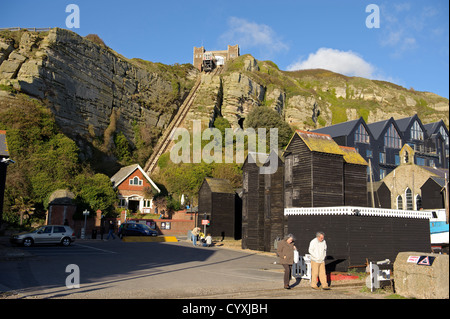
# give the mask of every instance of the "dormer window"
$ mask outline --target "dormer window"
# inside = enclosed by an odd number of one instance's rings
[[[369,144],[370,143],[370,139],[368,134],[365,128],[361,123],[355,132],[355,142],[365,143]]]
[[[384,137],[385,148],[386,147],[391,148],[395,148],[400,149],[401,147],[401,139],[397,131],[394,126],[394,125],[391,124],[386,133]]]
[[[423,140],[424,138],[423,132],[418,122],[419,121],[415,121],[411,128],[411,138],[417,140]]]
[[[135,176],[135,177],[129,180],[129,185],[131,185],[142,186],[143,184],[143,180],[139,179],[139,177]]]

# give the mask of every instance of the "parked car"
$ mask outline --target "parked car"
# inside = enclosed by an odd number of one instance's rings
[[[30,247],[34,244],[60,244],[64,246],[69,246],[76,239],[74,230],[68,226],[60,225],[47,225],[38,228],[33,231],[29,232],[24,232],[12,235],[10,238],[10,243],[15,244],[22,245],[26,247]]]
[[[120,227],[118,232],[119,238],[123,238],[123,236],[157,236],[158,232],[152,229],[148,226],[143,224],[135,223],[123,223]]]

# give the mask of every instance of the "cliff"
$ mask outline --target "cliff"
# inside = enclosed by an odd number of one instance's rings
[[[112,147],[114,132],[123,132],[133,148],[143,138],[152,139],[154,144],[163,129],[167,126],[193,85],[197,71],[190,65],[179,65],[169,66],[158,63],[153,63],[137,59],[127,59],[106,46],[100,41],[93,42],[94,37],[82,37],[71,31],[56,28],[46,32],[12,32],[4,31],[0,33],[0,84],[3,89],[12,92],[22,93],[42,101],[53,112],[56,122],[65,134],[75,140],[88,158],[92,152],[90,143],[106,153]],[[151,149],[151,145],[147,145],[147,149]]]
[[[280,70],[272,61],[258,61],[250,55],[244,55],[230,62],[218,76],[204,75],[197,99],[187,120],[202,118],[205,124],[214,123],[214,118],[220,115],[227,119],[234,128],[243,125],[248,112],[255,107],[266,105],[276,110],[285,121],[295,128],[302,129],[314,129],[362,117],[369,123],[383,120],[392,117],[396,119],[413,115],[417,113],[424,123],[434,122],[442,119],[449,126],[449,100],[429,92],[419,92],[412,89],[407,89],[392,83],[356,77],[349,77],[322,69],[290,72]]]

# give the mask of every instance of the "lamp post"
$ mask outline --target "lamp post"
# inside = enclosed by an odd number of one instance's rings
[[[89,215],[89,211],[87,209],[83,211],[83,214],[85,218],[84,224],[84,228],[82,228],[81,235],[81,239],[85,239],[86,228],[87,216]]]

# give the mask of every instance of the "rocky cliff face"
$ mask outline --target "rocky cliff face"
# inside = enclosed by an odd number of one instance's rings
[[[102,139],[105,146],[110,143],[114,132],[121,130],[131,143],[135,142],[136,128],[143,127],[157,128],[159,131],[165,128],[188,93],[196,75],[194,70],[190,65],[178,66],[167,66],[134,59],[130,60],[123,57],[104,45],[97,44],[70,31],[56,28],[44,33],[26,32],[4,32],[0,34],[0,85],[13,87],[17,91],[44,101],[53,112],[57,123],[65,134],[75,139],[91,141]]]
[[[244,55],[227,64],[223,71],[214,76],[208,74],[202,76],[202,82],[194,104],[184,123],[189,127],[190,123],[185,123],[194,119],[201,119],[204,126],[212,126],[215,118],[220,115],[227,119],[233,128],[241,126],[249,111],[255,107],[266,105],[274,109],[292,126],[299,129],[313,129],[363,117],[369,123],[384,120],[392,116],[396,119],[413,115],[417,113],[424,123],[434,122],[442,119],[448,126],[449,122],[449,100],[432,93],[409,90],[391,83],[354,77],[348,77],[325,70],[309,70],[293,72],[280,71],[271,61],[258,61],[249,55]]]

